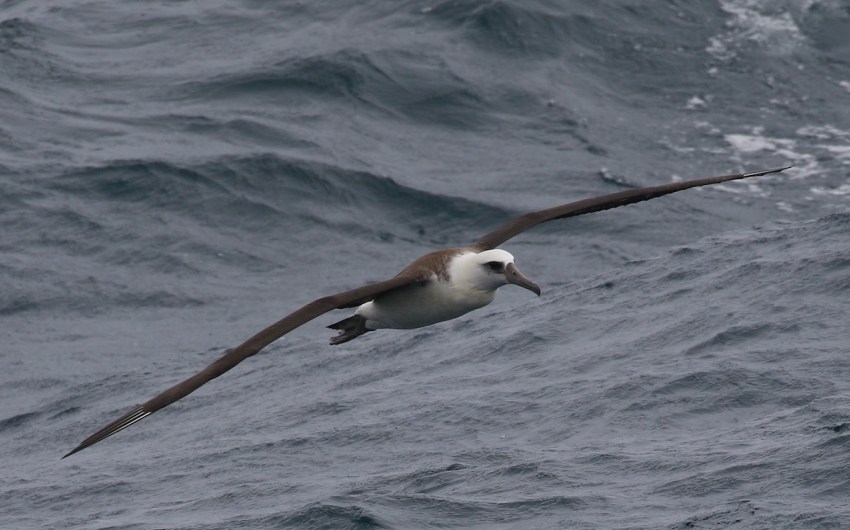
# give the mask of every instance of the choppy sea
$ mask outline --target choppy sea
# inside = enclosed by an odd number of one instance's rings
[[[3,0],[0,8],[0,529],[598,529],[850,529],[850,4],[845,0],[576,1],[498,0],[279,2],[256,1]],[[543,289],[543,297],[506,286],[493,304],[454,321],[412,331],[381,330],[336,348],[327,345],[338,311],[309,323],[192,395],[92,448],[60,461],[83,437],[206,364],[273,321],[316,297],[389,277],[427,250],[470,242],[515,214],[623,189],[790,164],[797,166],[783,174],[696,190],[541,227],[502,245]]]

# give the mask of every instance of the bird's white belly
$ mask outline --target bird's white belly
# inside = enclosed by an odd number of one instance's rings
[[[417,328],[452,319],[488,304],[495,298],[496,290],[489,291],[474,289],[461,289],[440,281],[434,281],[422,286],[418,285],[392,292],[375,300],[361,305],[356,312],[366,318],[366,328],[371,329],[389,328],[400,329]]]

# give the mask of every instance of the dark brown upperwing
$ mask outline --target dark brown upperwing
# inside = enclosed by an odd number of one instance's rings
[[[529,213],[514,219],[482,237],[476,242],[475,246],[482,250],[495,248],[515,236],[539,224],[557,219],[561,219],[605,210],[651,199],[691,188],[780,172],[794,166],[785,167],[756,172],[711,177],[650,187],[634,189],[583,200]]]
[[[191,393],[203,385],[228,371],[249,357],[253,356],[265,347],[287,333],[333,309],[357,306],[382,294],[423,280],[415,275],[402,273],[391,279],[321,298],[311,302],[264,329],[235,348],[231,349],[200,372],[166,390],[145,403],[140,405],[87,438],[79,445],[63,457],[64,458],[103,440]]]

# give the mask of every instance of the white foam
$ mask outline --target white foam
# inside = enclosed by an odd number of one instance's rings
[[[688,110],[693,110],[702,109],[707,106],[706,100],[698,96],[692,96],[687,102],[685,108]]]
[[[850,131],[845,131],[830,125],[823,125],[819,126],[807,126],[801,127],[796,130],[796,133],[801,136],[814,138],[822,140],[834,138],[839,138],[850,139]]]
[[[724,138],[730,146],[740,154],[750,154],[761,151],[772,152],[787,159],[789,163],[796,164],[791,178],[800,179],[815,176],[821,176],[825,173],[818,160],[828,160],[850,166],[850,130],[844,130],[828,124],[826,125],[811,125],[798,128],[795,132],[798,137],[805,139],[805,152],[801,152],[795,139],[765,136],[763,127],[753,127],[749,134],[725,134]],[[810,196],[804,198],[811,201],[814,197],[850,197],[850,182],[833,187],[818,185],[809,187]],[[776,205],[785,211],[791,211],[790,206],[784,202]],[[811,143],[812,138],[818,143]]]
[[[742,195],[752,197],[766,198],[770,196],[770,193],[759,185],[752,182],[735,182],[737,183],[719,184],[713,185],[711,188],[738,195]]]
[[[765,150],[774,150],[777,144],[762,136],[739,134],[728,134],[723,137],[732,147],[743,153],[750,153]]]
[[[736,152],[734,157],[742,161],[745,157],[739,155],[750,155],[755,152],[764,151],[770,152],[783,158],[785,162],[796,165],[792,178],[801,179],[817,174],[822,171],[817,158],[811,151],[812,146],[808,144],[805,153],[799,149],[797,140],[790,138],[769,137],[764,134],[764,127],[753,127],[749,134],[734,133],[724,135],[725,140]],[[810,128],[806,128],[809,136],[816,130],[820,133],[821,129]],[[800,129],[796,132],[800,135]]]
[[[813,194],[818,195],[845,196],[850,195],[850,184],[844,184],[836,188],[827,188],[820,186],[816,186],[809,189]]]
[[[786,202],[782,201],[778,201],[776,204],[777,208],[783,211],[788,212],[790,213],[795,211],[793,207],[789,204]]]
[[[845,146],[831,145],[820,145],[818,146],[834,154],[837,158],[841,159],[846,164],[850,163],[850,146],[844,145]],[[848,159],[846,162],[842,159]]]
[[[850,165],[850,130],[843,130],[831,125],[824,125],[820,126],[807,126],[797,129],[797,134],[804,137],[814,138],[825,143],[814,144],[814,146],[825,151],[841,161],[845,165]],[[830,141],[836,143],[826,143]]]
[[[710,39],[706,51],[718,60],[726,61],[734,58],[741,47],[749,43],[756,45],[763,51],[773,55],[784,56],[795,52],[806,39],[789,10],[773,8],[770,3],[763,0],[720,0],[720,7],[731,16],[726,25],[729,30]]]

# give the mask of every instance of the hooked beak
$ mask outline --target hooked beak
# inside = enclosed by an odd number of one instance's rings
[[[539,296],[541,295],[541,289],[537,284],[524,276],[513,263],[508,263],[505,269],[505,276],[508,283],[514,284],[529,290],[535,293]]]

